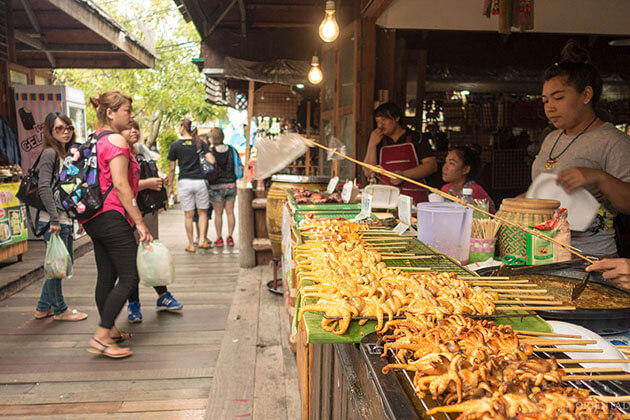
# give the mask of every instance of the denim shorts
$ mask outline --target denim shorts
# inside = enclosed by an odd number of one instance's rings
[[[211,203],[221,203],[227,201],[234,201],[236,196],[236,188],[221,188],[217,189],[209,189],[209,196]]]

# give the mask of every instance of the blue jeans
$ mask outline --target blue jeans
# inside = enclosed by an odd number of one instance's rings
[[[64,300],[62,292],[62,279],[46,279],[44,283],[39,301],[37,305],[37,311],[42,312],[47,312],[52,307],[55,315],[60,314],[67,310],[68,307]],[[72,225],[61,224],[61,228],[60,237],[64,242],[73,261],[73,246]],[[50,231],[46,230],[44,237],[46,243],[48,243],[51,237]],[[47,223],[40,221],[38,224],[38,229],[43,229]]]

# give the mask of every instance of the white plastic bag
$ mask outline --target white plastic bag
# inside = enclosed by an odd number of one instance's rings
[[[137,259],[137,267],[140,280],[143,285],[152,287],[157,286],[165,286],[173,283],[175,279],[175,271],[173,258],[167,247],[159,242],[157,239],[149,243],[140,243],[138,248]]]
[[[258,180],[267,178],[285,168],[301,156],[305,154],[308,149],[308,145],[299,134],[293,133],[287,133],[274,138],[263,136],[257,137],[255,142],[256,154],[256,160],[254,168],[254,179]]]
[[[52,234],[46,245],[46,249],[44,266],[45,276],[48,279],[68,279],[72,277],[73,271],[73,266],[71,257],[64,242],[58,234]]]

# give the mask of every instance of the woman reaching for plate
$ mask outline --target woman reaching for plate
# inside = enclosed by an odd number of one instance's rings
[[[542,98],[546,116],[557,129],[547,135],[532,166],[532,180],[542,173],[549,172],[557,174],[557,183],[568,193],[582,187],[586,188],[600,203],[598,214],[585,232],[572,232],[571,244],[586,254],[600,256],[615,255],[617,251],[613,223],[613,219],[617,212],[630,213],[630,164],[630,137],[598,117],[595,110],[602,91],[603,82],[601,76],[590,60],[589,53],[571,39],[563,49],[560,61],[555,63],[544,72]]]

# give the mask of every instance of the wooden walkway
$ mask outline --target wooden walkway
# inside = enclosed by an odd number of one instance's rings
[[[261,267],[251,270],[239,270],[238,248],[188,254],[183,251],[186,244],[182,211],[170,210],[160,216],[161,239],[170,249],[176,261],[177,282],[169,288],[184,307],[181,313],[154,312],[156,295],[152,289],[141,286],[140,290],[144,320],[141,324],[127,325],[125,307],[116,324],[122,329],[134,332],[130,344],[135,354],[127,359],[113,360],[86,353],[88,340],[99,319],[93,299],[96,271],[92,252],[76,260],[74,277],[64,283],[64,295],[69,305],[89,314],[87,321],[72,323],[33,319],[32,313],[41,289],[41,280],[0,303],[0,418],[39,419],[98,419],[102,418],[165,419],[215,419],[211,412],[206,416],[211,387],[215,401],[222,398],[223,383],[213,384],[218,360],[234,350],[221,348],[236,339],[229,334],[237,334],[242,338],[241,330],[233,325],[238,319],[228,320],[228,313],[238,314],[241,309],[231,309],[235,290],[248,290],[258,318],[258,308],[264,308],[265,322],[277,326],[277,334],[268,328],[249,330],[256,338],[248,337],[246,352],[254,350],[254,366],[229,365],[236,378],[246,375],[254,379],[251,393],[242,398],[251,402],[243,406],[239,418],[298,418],[297,389],[291,382],[296,377],[294,356],[280,342],[280,320],[268,319],[269,314],[281,314],[281,299],[271,296],[262,285],[262,280],[271,275],[270,269]],[[270,372],[287,376],[281,397],[270,403],[266,390]],[[269,334],[278,339],[263,338],[272,344],[273,353],[268,355],[257,334]],[[267,417],[266,412],[274,412],[274,417]]]

